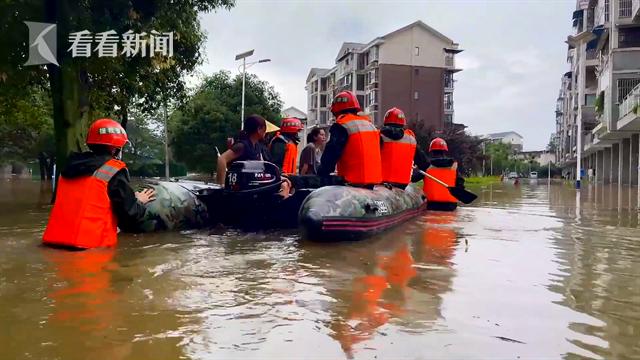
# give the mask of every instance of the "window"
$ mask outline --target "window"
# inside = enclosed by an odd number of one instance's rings
[[[414,70],[414,75],[417,76],[419,75],[419,70],[420,69],[416,68]]]
[[[414,94],[414,100],[418,100],[419,96],[419,95],[418,91],[415,91]]]
[[[365,75],[363,74],[357,74],[357,90],[359,91],[363,91],[365,86]]]
[[[415,47],[414,50],[414,54],[415,56],[419,56],[419,52],[420,48],[419,47]]]
[[[640,28],[620,28],[618,33],[619,45],[620,48],[640,47]]]
[[[346,58],[346,65],[349,65],[349,58]]]
[[[357,97],[359,104],[365,104],[365,102],[364,95],[357,95]]]

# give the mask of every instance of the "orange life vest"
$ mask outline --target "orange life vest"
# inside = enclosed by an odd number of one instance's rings
[[[424,181],[423,192],[428,201],[432,202],[457,203],[457,199],[449,193],[448,189],[431,179],[425,176]],[[451,167],[436,167],[432,165],[427,169],[426,173],[442,181],[451,187],[455,186],[457,171],[457,164],[455,161]]]
[[[281,139],[285,144],[285,152],[283,162],[281,168],[282,173],[287,174],[295,174],[297,165],[297,157],[298,151],[295,142],[283,136],[278,132],[274,138],[271,141],[269,146],[273,145],[273,141],[277,139]]]
[[[337,164],[338,175],[342,176],[348,183],[356,185],[363,185],[380,184],[382,181],[381,158],[380,151],[380,136],[379,131],[371,122],[368,118],[351,114],[347,114],[339,117],[336,122],[341,125],[347,130],[348,136],[347,142],[340,158]]]
[[[113,212],[107,190],[108,181],[119,171],[126,168],[126,164],[120,160],[112,159],[104,164],[91,175],[72,179],[61,177],[58,184],[56,200],[50,216],[48,224],[43,236],[43,243],[47,244],[86,249],[98,247],[114,247],[117,242],[117,220]]]
[[[410,130],[406,129],[402,138],[398,140],[393,140],[381,134],[381,138],[383,143],[381,151],[382,167],[382,182],[406,185],[410,183],[412,171],[413,161],[417,144],[414,133]]]

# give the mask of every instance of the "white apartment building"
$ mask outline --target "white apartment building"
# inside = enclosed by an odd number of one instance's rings
[[[567,175],[575,179],[580,167],[584,176],[591,168],[597,182],[638,185],[638,171],[640,120],[637,113],[633,111],[637,106],[640,90],[640,0],[578,0],[573,16],[574,33],[567,38],[569,71],[562,77],[561,87],[556,108],[556,130],[557,156]]]

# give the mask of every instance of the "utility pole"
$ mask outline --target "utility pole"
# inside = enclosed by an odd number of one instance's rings
[[[244,119],[245,97],[245,82],[247,65],[253,65],[257,63],[262,63],[272,61],[269,59],[264,59],[247,64],[246,62],[246,58],[254,54],[254,50],[253,49],[237,55],[236,54],[235,61],[242,59],[242,86],[241,109],[241,120],[240,118],[241,126],[241,130],[245,129],[244,128]]]
[[[165,177],[168,181],[170,176],[169,157],[168,136],[168,128],[167,101],[165,96],[164,103],[164,126],[165,148]]]
[[[484,178],[485,174],[485,143],[483,140],[482,144],[483,150],[483,154],[482,171],[482,175]]]
[[[241,125],[241,130],[243,130],[244,126],[244,117],[245,97],[245,87],[246,67],[246,57],[241,58],[243,62],[242,83],[242,89],[241,110],[241,121],[240,119]],[[253,50],[250,52],[253,53]]]

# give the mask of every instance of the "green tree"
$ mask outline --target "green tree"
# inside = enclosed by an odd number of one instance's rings
[[[47,89],[41,86],[34,85],[27,88],[18,96],[0,96],[0,144],[0,163],[11,161],[27,161],[35,158],[37,153],[41,151],[53,153],[53,144],[51,140],[53,135],[51,101]]]
[[[441,137],[446,141],[449,149],[449,156],[457,161],[461,173],[467,176],[479,172],[482,168],[482,161],[484,157],[482,150],[482,141],[479,137],[470,135],[463,130],[453,127],[449,127],[442,131],[437,131],[432,128],[425,130],[416,129],[416,134],[419,147],[427,152],[430,142],[436,137]],[[410,125],[414,129],[415,127]]]
[[[0,57],[0,85],[11,90],[2,92],[4,97],[21,96],[26,86],[37,84],[48,84],[51,92],[57,159],[59,165],[64,165],[68,152],[82,149],[88,122],[100,116],[119,115],[126,126],[130,99],[140,98],[144,109],[155,109],[163,100],[179,98],[184,94],[183,76],[201,62],[201,48],[205,35],[200,28],[198,12],[212,11],[220,7],[231,8],[234,4],[234,0],[150,1],[109,0],[90,0],[79,2],[68,0],[5,0],[0,5],[0,14],[6,14],[0,24],[0,31],[5,35],[0,38],[0,46],[7,56]],[[174,32],[173,57],[105,57],[73,58],[68,50],[69,46],[68,37],[70,33],[85,29],[95,33],[112,30],[119,34],[131,30],[136,33],[156,31]],[[28,30],[23,21],[37,21],[57,24],[57,58],[59,66],[52,64],[45,66],[24,66],[28,52]]]
[[[155,173],[160,164],[164,164],[164,141],[162,116],[161,111],[148,112],[136,107],[132,107],[129,111],[129,116],[127,132],[130,143],[130,146],[125,146],[123,156],[132,175],[144,176],[161,175]]]
[[[233,79],[228,71],[221,71],[204,79],[191,98],[183,105],[177,108],[171,115],[170,128],[170,143],[176,159],[186,164],[189,170],[211,172],[215,167],[215,146],[222,152],[226,149],[226,139],[237,134],[241,126],[240,118],[242,78],[240,74]],[[275,123],[279,123],[281,110],[283,105],[279,95],[269,83],[259,79],[256,75],[248,74],[245,81],[245,115],[258,114]]]

